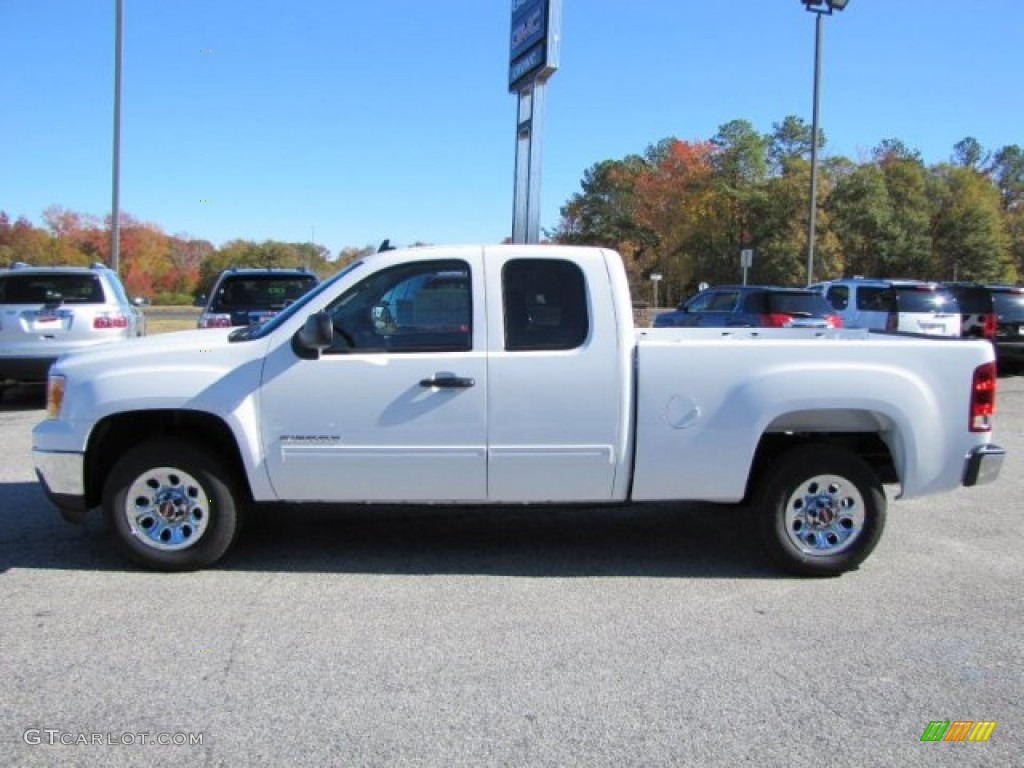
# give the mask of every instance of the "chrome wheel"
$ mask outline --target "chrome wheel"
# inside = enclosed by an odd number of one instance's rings
[[[878,475],[863,459],[844,446],[817,442],[809,442],[789,448],[765,465],[753,494],[753,505],[757,512],[757,524],[767,554],[786,571],[803,576],[832,577],[857,568],[875,547],[884,528],[886,517],[886,497]]]
[[[210,517],[210,496],[192,475],[173,467],[155,467],[139,475],[130,485],[124,498],[124,515],[132,536],[148,547],[162,551],[176,551],[194,546],[206,532]]]
[[[823,474],[809,478],[796,487],[790,495],[785,505],[784,522],[786,532],[791,542],[804,553],[813,556],[829,556],[838,554],[853,546],[865,526],[865,500],[855,483],[839,475]]]

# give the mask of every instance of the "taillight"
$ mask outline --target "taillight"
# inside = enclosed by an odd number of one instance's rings
[[[231,316],[228,314],[205,314],[200,317],[198,324],[198,328],[226,328],[231,326]]]
[[[978,366],[974,371],[972,384],[969,417],[969,431],[974,432],[990,432],[992,428],[991,420],[995,409],[995,399],[997,384],[997,370],[995,362],[990,362]]]
[[[128,319],[125,315],[118,313],[103,313],[95,316],[93,320],[93,329],[123,329],[128,327]]]
[[[791,315],[780,313],[761,314],[759,320],[761,327],[771,327],[780,328],[787,327],[793,319]]]
[[[842,320],[840,316],[836,314],[826,314],[824,317],[827,327],[832,328],[843,328]]]
[[[885,331],[896,332],[898,329],[898,314],[894,312],[890,312],[887,316]]]
[[[987,339],[994,339],[997,333],[997,329],[998,325],[997,320],[997,315],[994,313],[984,314],[982,321],[983,326],[982,331],[983,337]]]

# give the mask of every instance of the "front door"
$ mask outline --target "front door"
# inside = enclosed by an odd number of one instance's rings
[[[482,295],[483,278],[466,261],[452,259],[404,263],[375,272],[345,291],[327,309],[334,327],[335,343],[315,360],[300,359],[287,341],[269,354],[265,366],[259,411],[268,475],[279,499],[345,502],[376,501],[481,501],[487,498],[487,453],[486,416],[487,364],[483,307],[473,307],[472,295]]]

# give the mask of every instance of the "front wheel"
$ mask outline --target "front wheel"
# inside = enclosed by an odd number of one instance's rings
[[[229,548],[238,531],[240,514],[232,476],[215,457],[193,443],[176,439],[159,439],[142,444],[120,459],[113,468],[104,487],[103,500],[104,512],[121,551],[135,562],[155,570],[170,571],[196,570],[216,562]]]
[[[878,477],[865,462],[847,450],[832,445],[816,444],[802,446],[786,452],[766,468],[758,487],[753,504],[763,544],[774,561],[788,572],[808,576],[836,576],[855,568],[868,557],[878,542],[885,524],[886,498]]]

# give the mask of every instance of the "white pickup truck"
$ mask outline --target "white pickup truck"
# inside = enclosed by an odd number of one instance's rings
[[[54,364],[48,382],[48,417],[33,430],[34,467],[50,499],[74,522],[101,504],[120,547],[139,564],[162,570],[198,569],[217,561],[231,546],[246,508],[263,502],[465,504],[618,504],[673,500],[741,504],[749,508],[766,549],[783,568],[806,575],[835,575],[856,567],[872,551],[884,527],[887,483],[904,498],[994,481],[1005,452],[990,442],[997,378],[989,342],[803,329],[635,329],[624,266],[615,252],[593,248],[508,245],[391,250],[351,264],[271,320],[235,330],[174,333],[75,353]]]

